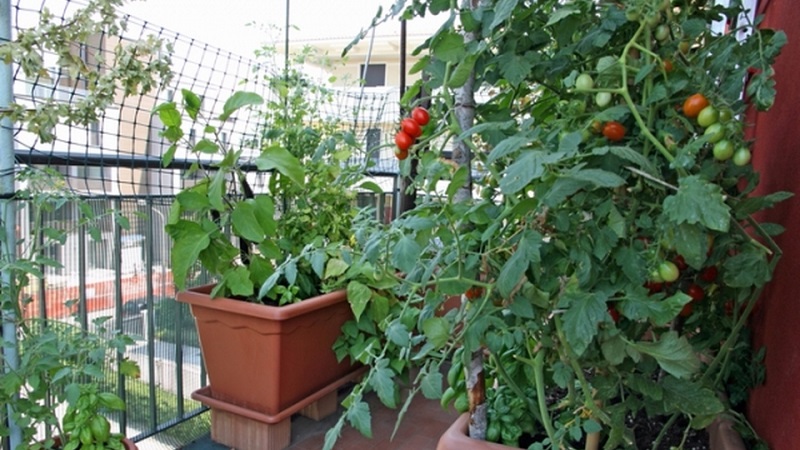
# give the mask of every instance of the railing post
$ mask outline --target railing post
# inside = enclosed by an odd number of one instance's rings
[[[16,204],[11,198],[15,191],[15,158],[12,119],[5,117],[0,120],[0,218],[3,222],[5,237],[1,251],[5,258],[12,260],[16,257]],[[5,364],[4,371],[15,370],[19,364],[18,348],[16,334],[17,317],[13,304],[16,298],[5,298],[8,302],[2,310],[3,353]],[[0,63],[0,110],[8,109],[13,102],[13,78],[12,65],[8,63]],[[7,42],[11,40],[11,0],[0,0],[0,41]],[[12,407],[8,404],[6,407],[9,418],[9,444],[12,449],[22,444],[21,428],[11,419]],[[8,271],[2,273],[2,289],[13,294],[16,290],[7,288],[14,282],[12,273]]]

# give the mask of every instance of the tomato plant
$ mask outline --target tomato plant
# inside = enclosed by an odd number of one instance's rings
[[[419,47],[421,79],[410,92],[427,94],[440,119],[426,129],[434,138],[412,181],[422,203],[379,233],[357,232],[370,238],[371,248],[389,250],[368,255],[364,273],[380,270],[405,300],[387,315],[381,286],[364,299],[361,320],[381,322],[351,328],[361,330],[347,348],[363,349],[365,341],[376,344],[368,362],[378,382],[365,386],[390,403],[400,396],[388,378],[407,376],[411,366],[425,396],[438,397],[442,364],[461,359],[471,381],[480,367],[487,383],[467,386],[473,416],[485,410],[493,435],[514,445],[520,423],[536,430],[538,441],[523,446],[565,448],[596,438],[606,448],[633,448],[627,437],[635,433],[622,418],[644,416],[653,410],[691,422],[726,410],[716,393],[725,387],[730,360],[716,356],[739,348],[742,323],[715,315],[717,298],[740,298],[749,305],[750,297],[769,277],[747,267],[772,267],[774,242],[745,217],[783,196],[758,200],[751,198],[758,178],[750,166],[714,163],[713,147],[723,141],[745,148],[744,125],[724,116],[739,117],[745,112],[745,101],[767,107],[774,95],[768,69],[784,36],[755,28],[743,43],[737,29],[728,34],[711,33],[712,20],[738,19],[738,2],[726,8],[674,1],[599,2],[591,0],[528,2],[472,2],[462,10],[441,0],[397,1],[404,18],[446,13],[469,18],[460,28],[445,25]],[[478,283],[483,294],[445,314],[437,315],[444,297],[468,292]],[[763,67],[755,83],[745,92],[746,68]],[[442,164],[441,155],[450,150],[462,157],[457,165]],[[509,410],[508,392],[521,399],[519,416]],[[719,265],[720,276],[704,281],[702,268]],[[356,388],[349,414],[366,408]],[[694,410],[681,399],[692,397],[704,410]],[[636,444],[636,448],[659,448],[653,441]],[[553,404],[551,394],[568,391]],[[651,391],[655,379],[663,390]]]
[[[693,118],[697,117],[702,110],[709,105],[707,98],[703,94],[697,93],[690,96],[684,101],[683,106],[683,112],[686,117]]]
[[[603,126],[602,133],[609,141],[616,142],[621,141],[625,137],[626,131],[625,127],[620,123],[616,121],[610,121]]]
[[[422,107],[415,107],[411,113],[411,117],[418,125],[423,126],[427,125],[429,123],[430,117],[429,113],[426,108]]]

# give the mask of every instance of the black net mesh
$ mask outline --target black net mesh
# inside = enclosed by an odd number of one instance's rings
[[[189,89],[202,98],[205,111],[219,114],[226,99],[237,90],[253,91],[270,101],[276,99],[267,80],[282,70],[141,20],[127,16],[127,27],[117,35],[99,34],[79,43],[63,43],[86,64],[102,70],[119,43],[128,44],[154,37],[171,46],[174,77],[168,87],[145,95],[119,96],[113,106],[105,109],[87,125],[56,124],[52,141],[44,142],[36,133],[17,123],[14,133],[14,151],[18,173],[29,167],[53,169],[61,174],[69,190],[99,215],[97,236],[88,236],[86,228],[74,225],[81,214],[77,203],[67,201],[41,218],[50,226],[70,229],[64,242],[47,248],[47,256],[62,265],[45,269],[43,277],[27,289],[26,316],[77,322],[89,328],[92,318],[106,314],[137,342],[125,354],[140,364],[142,378],[122,381],[110,372],[109,383],[127,402],[127,413],[115,421],[128,436],[139,442],[139,448],[178,448],[208,432],[208,418],[200,404],[190,399],[190,393],[207,382],[201,360],[193,321],[186,307],[171,300],[175,294],[170,266],[169,241],[163,229],[172,198],[185,183],[184,173],[196,160],[182,148],[168,167],[162,166],[162,156],[169,145],[160,135],[163,128],[153,108],[179,95],[181,89]],[[390,146],[380,147],[392,139],[399,114],[397,89],[331,88],[319,111],[323,116],[336,119],[342,127],[353,132],[359,145],[352,162],[367,163],[371,173],[387,191],[384,195],[360,193],[357,200],[360,206],[373,206],[382,220],[390,220],[394,210],[394,181],[398,168]],[[13,87],[15,102],[32,109],[51,101],[65,105],[79,103],[87,97],[87,80],[60,69],[55,53],[41,55],[47,70],[30,77],[15,65]],[[45,10],[63,22],[88,3],[82,0],[11,0],[12,36],[37,25]],[[264,117],[244,110],[238,113],[234,127],[221,136],[234,147],[252,142]],[[17,227],[19,236],[34,239],[33,214],[27,202],[19,201]],[[123,225],[110,211],[118,211],[129,224]]]
[[[271,67],[252,58],[235,54],[128,15],[126,29],[119,35],[98,35],[76,46],[76,52],[87,64],[101,67],[110,59],[117,43],[130,43],[153,36],[173,47],[172,64],[174,78],[168,87],[157,92],[120,98],[116,105],[101,112],[97,120],[86,126],[57,125],[53,142],[43,142],[33,133],[19,126],[15,131],[15,151],[18,163],[52,167],[61,172],[75,192],[94,197],[125,196],[171,196],[181,187],[181,173],[195,160],[180,152],[168,167],[162,167],[161,156],[169,145],[158,135],[163,128],[153,110],[157,105],[178,95],[181,89],[188,89],[202,97],[205,111],[219,113],[226,99],[237,90],[255,91],[268,101],[275,99],[266,79],[281,73],[282,67]],[[370,158],[370,171],[374,176],[390,177],[397,173],[397,163],[389,148],[370,152],[392,138],[394,123],[398,115],[397,91],[390,90],[377,92],[357,87],[347,88],[330,87],[330,94],[320,106],[322,114],[338,121],[355,135],[362,148],[354,157],[359,160]],[[45,62],[53,62],[45,74],[27,79],[18,67],[13,78],[16,102],[34,107],[46,98],[65,103],[77,102],[86,96],[85,80],[74,78],[57,67],[55,55],[43,55]],[[74,10],[86,4],[80,0],[45,0],[38,2],[17,0],[11,5],[14,31],[36,26],[44,8],[66,20]],[[232,145],[245,145],[251,141],[263,118],[254,113],[243,111],[238,114],[235,126],[221,137]],[[202,130],[191,130],[199,136]]]

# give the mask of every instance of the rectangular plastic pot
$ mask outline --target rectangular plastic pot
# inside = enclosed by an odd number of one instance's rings
[[[340,334],[341,326],[353,316],[344,291],[339,291],[304,300],[294,304],[277,307],[224,298],[212,299],[209,294],[213,287],[209,285],[178,293],[177,300],[189,304],[196,323],[202,353],[209,377],[210,397],[267,415],[274,416],[358,369],[347,362],[338,363],[332,346]]]

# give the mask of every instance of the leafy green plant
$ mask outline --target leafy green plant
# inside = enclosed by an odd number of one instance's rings
[[[779,224],[761,223],[752,215],[789,197],[789,193],[753,196],[759,178],[750,164],[750,141],[745,135],[747,107],[768,109],[775,97],[771,65],[786,39],[784,33],[754,28],[738,1],[724,7],[703,1],[633,1],[622,4],[586,0],[526,2],[500,0],[459,7],[453,2],[397,2],[388,15],[374,20],[442,14],[445,24],[417,50],[424,56],[412,70],[428,74],[403,99],[410,104],[420,92],[433,92],[425,138],[409,151],[419,166],[413,186],[422,193],[419,204],[388,227],[358,234],[366,251],[354,265],[371,268],[403,302],[387,305],[384,293],[374,289],[363,296],[357,321],[348,326],[338,348],[372,368],[344,403],[348,409],[325,439],[330,449],[346,422],[370,436],[370,409],[362,396],[373,389],[384,404],[404,410],[415,395],[469,399],[472,438],[498,437],[497,424],[505,421],[495,398],[488,404],[486,388],[522,399],[524,424],[499,436],[510,445],[523,429],[532,434],[529,448],[659,448],[670,425],[682,423],[676,447],[693,428],[702,428],[723,412],[731,414],[747,426],[743,416],[718,397],[743,372],[741,351],[750,352],[741,329],[782,254],[771,237],[783,230]],[[665,430],[642,443],[630,422],[638,417],[663,418]],[[464,294],[461,307],[444,312],[438,310],[448,296]],[[443,388],[446,364],[466,369],[446,380],[456,393]],[[441,150],[451,146],[458,168],[440,161]],[[408,394],[403,398],[395,380],[413,374]],[[734,24],[726,34],[712,30],[720,23]],[[409,162],[400,166],[409,175]]]
[[[346,269],[353,221],[357,218],[354,189],[361,176],[361,168],[346,164],[356,143],[351,133],[342,131],[337,121],[324,115],[321,107],[329,94],[309,81],[298,69],[268,77],[275,98],[268,101],[253,92],[236,92],[226,102],[221,113],[214,117],[212,112],[203,111],[200,98],[188,90],[182,90],[182,103],[169,102],[159,106],[156,111],[166,127],[163,134],[172,144],[164,158],[168,164],[180,146],[188,148],[191,154],[213,159],[207,166],[197,165],[186,174],[201,177],[200,181],[182,190],[173,205],[166,230],[173,239],[172,258],[176,284],[182,290],[197,263],[218,279],[212,295],[244,298],[251,301],[271,301],[280,304],[290,303],[314,296],[335,286]],[[228,144],[219,138],[223,128],[231,124],[234,113],[243,108],[250,108],[262,116],[255,141]],[[244,165],[254,165],[265,180],[263,189],[257,191]],[[183,127],[202,126],[205,134],[195,144],[189,142]]]
[[[110,425],[105,415],[124,406],[119,398],[100,389],[103,373],[131,340],[102,328],[103,318],[94,323],[100,334],[54,320],[30,318],[34,280],[43,277],[46,268],[59,268],[61,263],[48,257],[48,249],[64,243],[72,227],[85,227],[91,237],[99,240],[101,233],[96,220],[110,214],[119,226],[127,227],[126,218],[114,210],[100,215],[69,190],[62,177],[53,169],[27,168],[14,164],[2,168],[2,230],[0,234],[0,270],[3,276],[0,291],[0,309],[3,317],[2,372],[0,376],[0,398],[4,412],[0,433],[15,448],[121,448],[121,437],[110,432]],[[115,103],[120,96],[143,95],[170,78],[169,47],[153,37],[108,47],[111,53],[93,54],[83,59],[77,50],[86,43],[117,35],[125,28],[127,19],[116,12],[124,0],[92,0],[71,11],[71,17],[61,18],[44,9],[36,27],[18,30],[14,38],[0,43],[0,55],[6,64],[16,64],[27,79],[37,82],[50,77],[45,59],[53,56],[57,68],[84,91],[69,104],[50,98],[27,102],[23,99],[4,105],[0,115],[15,126],[35,134],[40,142],[53,142],[58,124],[86,126],[98,120],[100,111]],[[75,206],[81,218],[70,223],[46,223],[45,214],[59,208]],[[18,205],[23,205],[32,221],[24,236],[12,223]],[[135,375],[139,370],[130,361],[118,361],[117,368],[127,375]],[[14,146],[9,142],[2,152],[14,152]],[[3,161],[14,161],[13,157],[4,154]]]
[[[11,419],[22,428],[25,448],[40,449],[58,448],[65,450],[81,448],[99,448],[122,449],[122,434],[112,433],[109,418],[116,411],[124,410],[126,404],[115,394],[99,390],[107,370],[115,365],[116,358],[132,341],[123,335],[110,333],[102,327],[107,318],[97,319],[93,324],[99,332],[92,334],[66,323],[41,319],[29,319],[20,323],[21,348],[19,366],[4,375],[0,397],[5,405],[11,405],[12,414]],[[120,361],[119,367],[124,375],[138,377],[139,368],[133,361]],[[7,436],[9,429],[3,426],[0,435]],[[66,405],[66,411],[59,412],[61,405]]]
[[[61,267],[59,262],[46,257],[48,247],[63,244],[72,227],[86,226],[91,236],[99,236],[99,221],[104,215],[97,216],[89,205],[64,189],[62,176],[53,170],[26,169],[17,174],[16,179],[25,189],[16,192],[15,201],[24,203],[30,211],[32,235],[43,237],[38,239],[3,240],[2,271],[10,275],[9,282],[2,288],[2,304],[6,320],[13,320],[16,327],[16,342],[3,341],[4,350],[18,345],[19,353],[4,352],[0,359],[5,369],[0,378],[0,401],[8,408],[9,420],[22,431],[22,444],[29,448],[120,448],[122,436],[111,433],[108,415],[125,407],[118,395],[100,390],[106,371],[113,367],[130,376],[138,376],[138,367],[131,361],[116,359],[132,341],[126,336],[107,330],[104,324],[110,317],[98,318],[91,324],[96,331],[92,332],[66,322],[31,317],[27,309],[31,304],[31,280],[41,277],[46,267]],[[82,212],[81,220],[70,224],[45,222],[44,215],[58,208],[75,206]],[[11,431],[5,423],[0,429],[0,436],[9,436]],[[125,227],[126,219],[112,211],[116,221]],[[20,251],[13,255],[7,251],[12,241]],[[17,355],[14,361],[7,360],[11,354]]]

